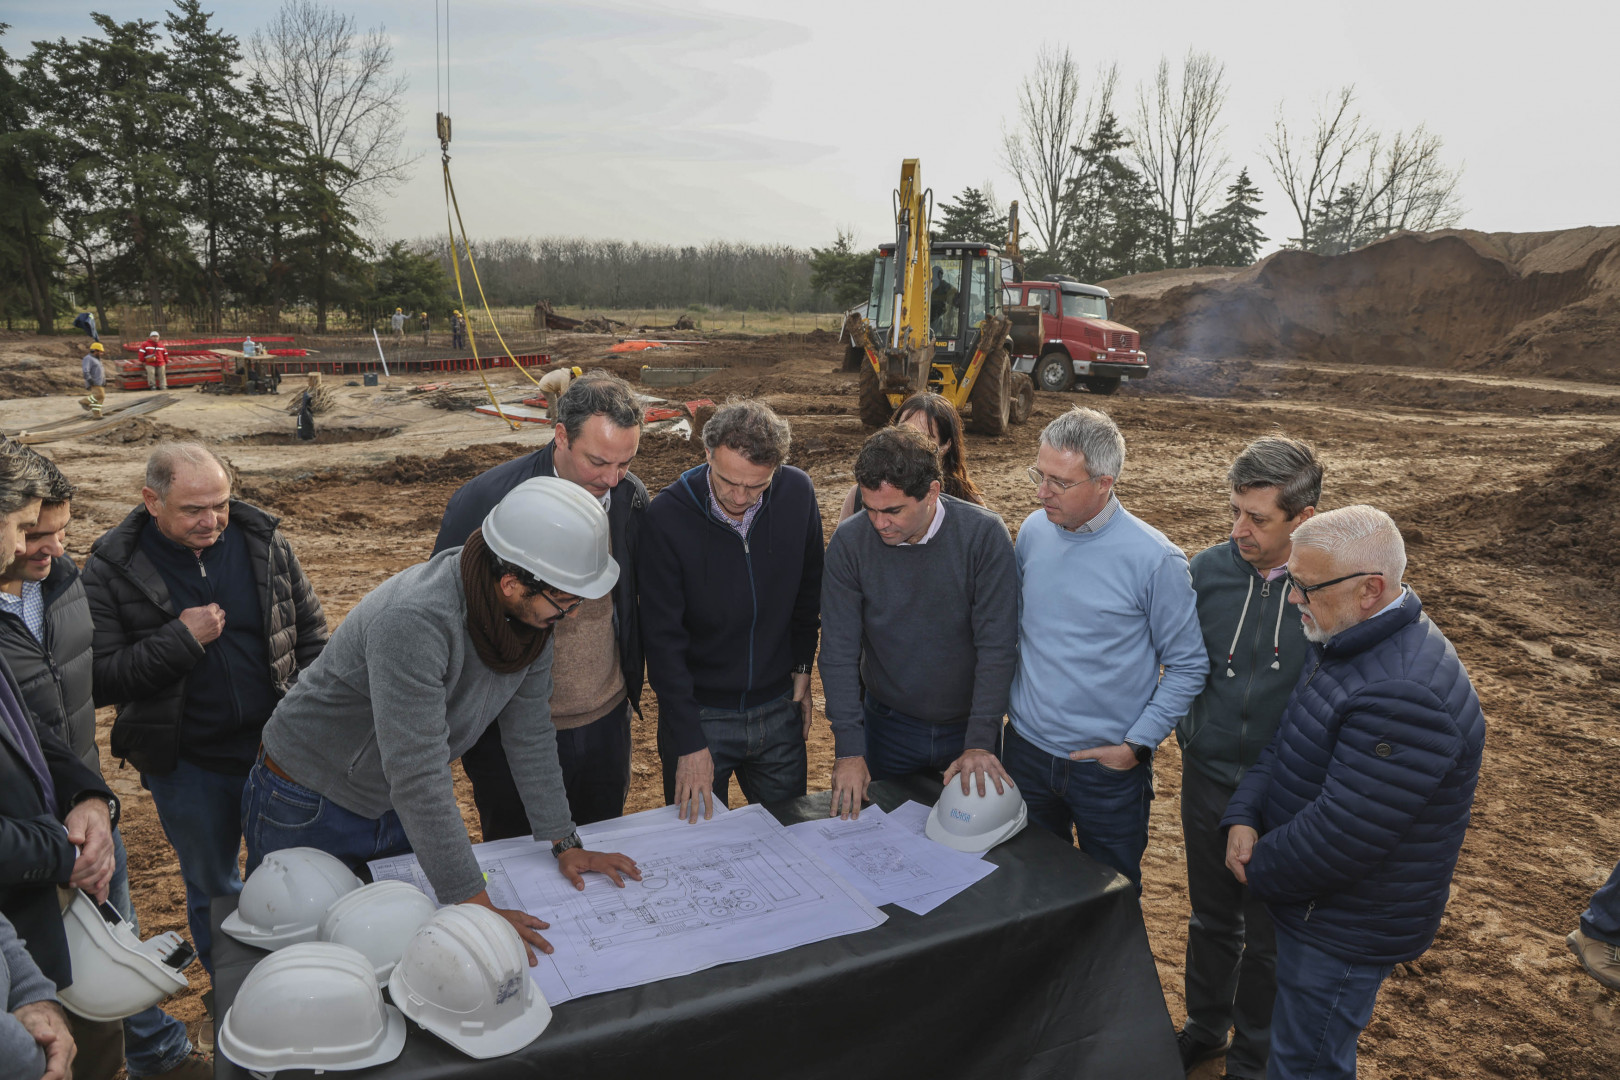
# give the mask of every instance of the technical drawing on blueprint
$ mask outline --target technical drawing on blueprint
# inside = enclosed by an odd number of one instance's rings
[[[951,896],[988,874],[995,867],[932,841],[899,823],[876,806],[862,810],[859,818],[845,820],[834,818],[796,823],[788,831],[835,872],[852,882],[873,905],[901,903],[926,895],[943,892]]]

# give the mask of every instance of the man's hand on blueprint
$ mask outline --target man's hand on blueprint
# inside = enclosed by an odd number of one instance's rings
[[[583,877],[584,872],[596,872],[604,874],[619,888],[625,887],[622,875],[637,881],[641,881],[641,875],[634,860],[622,854],[594,852],[581,848],[575,848],[562,852],[557,859],[558,869],[579,891],[585,888]]]
[[[482,906],[494,911],[512,924],[525,944],[525,948],[530,966],[535,966],[539,963],[533,949],[538,948],[542,953],[551,954],[554,947],[537,931],[549,928],[550,924],[524,911],[495,907],[486,890],[468,898],[465,902]]]

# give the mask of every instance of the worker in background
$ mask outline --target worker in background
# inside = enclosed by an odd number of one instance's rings
[[[1268,1080],[1355,1080],[1358,1036],[1371,1018],[1380,986],[1395,965],[1415,960],[1430,947],[1444,915],[1480,772],[1487,725],[1469,676],[1450,642],[1425,613],[1417,594],[1402,582],[1407,563],[1402,534],[1388,514],[1365,504],[1319,513],[1294,530],[1286,580],[1310,647],[1304,675],[1286,704],[1276,734],[1239,786],[1219,824],[1226,828],[1226,866],[1270,911],[1275,929],[1277,986],[1270,1027]]]
[[[27,448],[8,442],[0,451],[31,458],[46,480],[36,524],[24,531],[24,552],[0,576],[0,657],[9,667],[38,728],[47,729],[99,776],[101,772],[92,689],[92,619],[80,572],[65,552],[65,533],[70,520],[73,488],[54,463]],[[114,1024],[122,1028],[123,1055],[111,1054],[108,1074],[124,1063],[131,1077],[205,1078],[213,1076],[211,1058],[192,1047],[184,1024],[155,1006]],[[127,855],[119,828],[112,828],[114,867],[107,900],[131,925],[138,925],[130,897]]]
[[[958,288],[946,279],[942,267],[936,264],[932,269],[932,285],[930,295],[930,321],[936,334],[947,334],[951,328],[947,325],[946,316],[955,311],[959,293]]]
[[[391,317],[390,322],[396,346],[402,345],[403,341],[406,317],[401,308],[396,307],[396,311]]]
[[[464,348],[466,344],[467,329],[465,317],[461,311],[455,310],[452,314],[451,322],[452,336],[452,347],[458,349]]]
[[[105,384],[106,376],[103,360],[104,346],[97,340],[91,343],[82,360],[81,367],[86,389],[86,397],[79,403],[98,417],[101,413],[105,400]]]
[[[645,486],[629,469],[640,445],[642,413],[630,384],[606,372],[595,371],[577,380],[560,399],[553,440],[541,449],[493,468],[465,484],[449,500],[432,554],[458,547],[510,491],[535,476],[558,476],[583,488],[607,510],[611,551],[621,570],[610,596],[585,602],[574,616],[555,625],[550,707],[563,783],[573,821],[582,825],[623,815],[631,774],[631,711],[639,712],[644,668],[637,600],[635,565],[639,531],[649,499]],[[491,725],[460,758],[471,785],[485,841],[529,834],[528,818],[504,750],[500,725]]]
[[[139,360],[144,369],[147,390],[167,390],[166,369],[169,362],[169,356],[162,344],[158,331],[151,331],[147,340],[137,351]]]
[[[96,770],[90,768],[49,728],[35,723],[21,688],[4,657],[0,655],[0,914],[12,923],[35,964],[58,990],[72,985],[74,974],[58,896],[58,887],[79,888],[97,900],[106,900],[115,862],[112,833],[119,819],[119,803]],[[6,573],[26,549],[25,534],[35,528],[50,481],[33,456],[8,450],[0,454],[0,573]],[[92,1024],[71,1016],[60,1026],[61,1015],[49,1012],[34,1018],[36,1039],[44,1029],[77,1045],[76,1075],[94,1080],[110,1080],[122,1063],[122,1027],[117,1022]]]
[[[158,446],[148,458],[141,504],[95,542],[84,567],[84,583],[94,622],[94,686],[96,703],[118,706],[111,733],[111,754],[136,766],[180,863],[191,939],[206,969],[212,973],[210,900],[239,893],[242,796],[264,723],[287,688],[320,652],[328,637],[324,611],[275,517],[232,496],[230,475],[218,457],[197,442]]]
[[[538,383],[538,389],[547,399],[547,418],[555,422],[558,415],[558,402],[567,391],[572,382],[583,374],[581,367],[557,367],[541,377]]]
[[[686,472],[651,502],[641,533],[637,572],[648,679],[659,700],[658,742],[666,800],[691,822],[712,816],[715,795],[725,804],[734,772],[749,802],[770,802],[804,795],[807,783],[806,743],[812,715],[810,683],[818,636],[823,550],[821,518],[812,483],[803,471],[784,464],[791,444],[790,426],[762,402],[745,400],[722,405],[702,428],[707,462]]]
[[[1309,648],[1300,621],[1286,601],[1286,571],[1294,531],[1317,512],[1324,470],[1310,445],[1280,436],[1264,436],[1245,448],[1228,470],[1232,526],[1228,539],[1197,554],[1190,562],[1201,633],[1210,668],[1203,687],[1175,731],[1182,752],[1181,807],[1190,906],[1185,972],[1186,1024],[1177,1036],[1184,1068],[1225,1053],[1225,1074],[1238,1080],[1265,1080],[1270,1038],[1270,1020],[1276,984],[1274,931],[1266,907],[1225,868],[1226,836],[1219,823],[1234,792],[1272,738]]]
[[[429,344],[429,340],[430,322],[428,313],[425,311],[419,312],[419,324],[422,335],[422,342],[425,347]]]
[[[476,903],[502,914],[532,948],[553,951],[539,931],[548,925],[523,911],[495,908],[457,803],[451,766],[490,725],[498,725],[534,838],[550,843],[560,872],[582,890],[584,872],[601,872],[622,888],[623,876],[640,879],[633,859],[585,850],[569,816],[550,714],[555,627],[612,589],[620,570],[609,552],[609,516],[588,490],[558,477],[534,477],[510,491],[465,541],[395,575],[361,600],[340,625],[327,649],[277,707],[267,727],[244,801],[250,873],[270,851],[312,845],[356,868],[372,859],[414,852],[440,903]]]
[[[1141,859],[1147,844],[1153,753],[1203,687],[1207,667],[1186,556],[1161,533],[1125,510],[1113,490],[1125,460],[1125,441],[1112,419],[1099,411],[1074,406],[1042,431],[1035,467],[1027,470],[1042,504],[1021,526],[1016,543],[1021,598],[1018,664],[1011,691],[1002,761],[1024,796],[1030,819],[1081,850],[1125,875],[1140,893]]]
[[[869,782],[916,772],[974,777],[982,793],[987,777],[1002,791],[1006,774],[996,756],[1016,658],[1018,626],[1017,572],[1011,537],[996,513],[942,493],[939,455],[933,438],[904,425],[881,429],[866,440],[853,466],[865,510],[839,525],[827,547],[821,594],[823,626],[820,664],[836,758],[832,776],[832,814],[857,817]]]
[[[892,424],[910,427],[924,434],[937,445],[940,457],[942,494],[982,506],[984,502],[981,492],[966,471],[962,423],[956,409],[940,393],[922,392],[907,398],[896,412]],[[859,484],[854,484],[850,489],[841,507],[839,517],[840,523],[862,509]]]

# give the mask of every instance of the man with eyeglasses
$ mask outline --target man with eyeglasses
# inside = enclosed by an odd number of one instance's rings
[[[1445,636],[1428,618],[1415,592],[1401,582],[1407,564],[1403,538],[1388,514],[1361,504],[1318,514],[1294,530],[1286,580],[1311,648],[1273,739],[1238,787],[1220,823],[1227,828],[1227,867],[1270,910],[1276,935],[1276,994],[1270,1028],[1269,1080],[1353,1080],[1357,1039],[1372,1013],[1379,986],[1395,964],[1417,959],[1429,948],[1441,921],[1480,770],[1486,723],[1466,671]]]
[[[1026,518],[1015,541],[1020,591],[1019,649],[1002,760],[1024,796],[1031,819],[1127,877],[1140,892],[1141,859],[1147,843],[1153,753],[1202,688],[1209,663],[1202,644],[1186,556],[1162,534],[1124,509],[1113,491],[1126,457],[1124,439],[1111,418],[1098,411],[1076,406],[1043,429],[1035,466],[1028,473],[1043,507]]]
[[[497,908],[491,900],[456,801],[451,765],[491,724],[501,726],[506,754],[535,839],[550,842],[560,872],[580,889],[584,871],[600,872],[622,886],[622,875],[639,876],[629,857],[584,851],[569,813],[550,715],[554,629],[590,601],[608,595],[621,572],[609,552],[607,512],[585,488],[561,477],[533,477],[508,492],[464,542],[394,576],[360,601],[272,714],[242,802],[250,874],[270,851],[302,846],[319,848],[355,869],[371,860],[414,851],[439,903],[475,903],[495,910],[511,923],[531,950],[552,951],[540,932],[548,924],[522,911]]]
[[[629,383],[606,372],[594,371],[573,380],[554,401],[557,421],[552,441],[538,450],[495,467],[469,481],[449,499],[432,554],[461,546],[501,499],[523,482],[538,476],[558,476],[579,486],[602,504],[608,515],[611,550],[622,569],[610,595],[585,602],[578,615],[556,625],[550,711],[571,815],[578,825],[621,816],[628,796],[631,771],[631,712],[639,712],[644,670],[634,568],[641,521],[650,500],[643,482],[630,470],[642,434],[642,410]],[[502,745],[501,726],[492,724],[461,759],[471,783],[484,841],[528,835],[529,820]]]
[[[1191,570],[1204,646],[1211,666],[1206,683],[1176,730],[1182,752],[1181,811],[1191,911],[1184,973],[1187,1020],[1178,1038],[1184,1068],[1225,1053],[1225,1076],[1244,1080],[1264,1080],[1275,979],[1275,943],[1265,906],[1225,869],[1226,835],[1219,822],[1239,782],[1271,739],[1304,660],[1307,644],[1300,622],[1286,602],[1286,570],[1293,532],[1316,513],[1324,469],[1309,445],[1279,436],[1264,436],[1248,445],[1229,468],[1230,537],[1192,557]]]
[[[810,674],[819,636],[823,545],[821,519],[811,480],[803,471],[784,464],[791,444],[790,426],[762,402],[743,400],[721,406],[702,428],[707,462],[683,474],[651,502],[642,532],[637,566],[648,681],[657,695],[659,714],[657,738],[666,798],[689,823],[712,816],[715,796],[726,802],[733,773],[749,802],[768,802],[804,795],[807,784],[806,742],[811,720]]]

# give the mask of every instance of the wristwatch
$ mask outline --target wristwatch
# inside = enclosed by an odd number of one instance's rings
[[[104,802],[108,808],[111,827],[116,828],[119,823],[121,814],[121,805],[116,796],[109,795],[94,791],[86,791],[76,796],[70,805],[70,809],[80,803],[93,798]]]
[[[1133,743],[1127,742],[1123,745],[1130,747],[1133,751],[1138,764],[1146,764],[1151,762],[1153,755],[1153,748]]]
[[[808,663],[796,665],[791,669],[793,674],[810,674],[812,669],[812,664]]]
[[[576,829],[566,837],[554,843],[551,850],[554,858],[558,858],[566,851],[583,848],[583,843]]]

